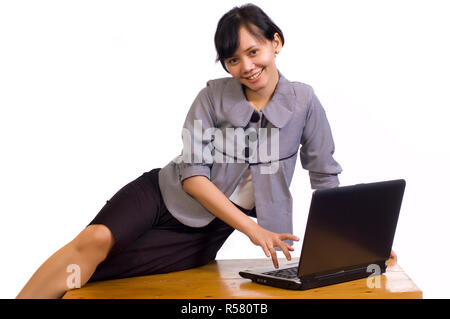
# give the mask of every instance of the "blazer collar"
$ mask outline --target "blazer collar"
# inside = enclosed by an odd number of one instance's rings
[[[279,79],[272,98],[270,101],[261,111],[267,119],[270,122],[276,127],[281,128],[289,121],[294,111],[295,94],[291,82],[284,77],[278,69]],[[249,104],[245,96],[243,86],[239,81],[234,78],[230,78],[224,90],[224,109],[227,118],[232,125],[236,127],[245,127],[248,123],[255,108]]]

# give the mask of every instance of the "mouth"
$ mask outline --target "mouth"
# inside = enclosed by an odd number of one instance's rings
[[[264,69],[263,67],[261,70],[260,70],[256,73],[249,77],[245,77],[245,79],[251,82],[255,82],[260,78],[262,73]]]

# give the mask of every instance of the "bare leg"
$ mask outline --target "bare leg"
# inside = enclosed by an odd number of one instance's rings
[[[67,290],[75,288],[68,285],[68,278],[71,274],[68,270],[68,265],[76,265],[80,271],[80,282],[81,286],[85,285],[94,272],[96,268],[107,256],[114,244],[114,239],[112,234],[106,226],[102,225],[90,225],[83,230],[76,238],[55,253],[40,266],[17,296],[16,298],[23,298],[27,299],[36,298],[42,299],[51,298],[61,298]]]

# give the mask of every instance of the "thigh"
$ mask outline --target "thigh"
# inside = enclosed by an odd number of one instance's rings
[[[157,175],[160,169],[155,169],[143,174],[123,187],[109,199],[103,207],[95,217],[89,224],[102,224],[108,227],[112,232],[114,239],[114,245],[108,256],[113,256],[119,253],[133,242],[147,230],[157,223],[159,218],[159,213],[161,209],[162,201],[159,191],[159,186],[157,182]]]
[[[218,251],[233,231],[234,229],[226,224],[218,218],[214,219],[208,226],[200,228],[193,228],[183,225],[173,218],[167,222],[148,230],[133,243],[119,254],[113,257],[107,259],[99,265],[89,281],[93,281],[123,278],[178,271],[200,266],[214,260]]]

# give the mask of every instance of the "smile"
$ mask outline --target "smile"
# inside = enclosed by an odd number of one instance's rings
[[[264,68],[262,69],[257,73],[250,77],[245,78],[248,80],[256,80],[261,74]]]

